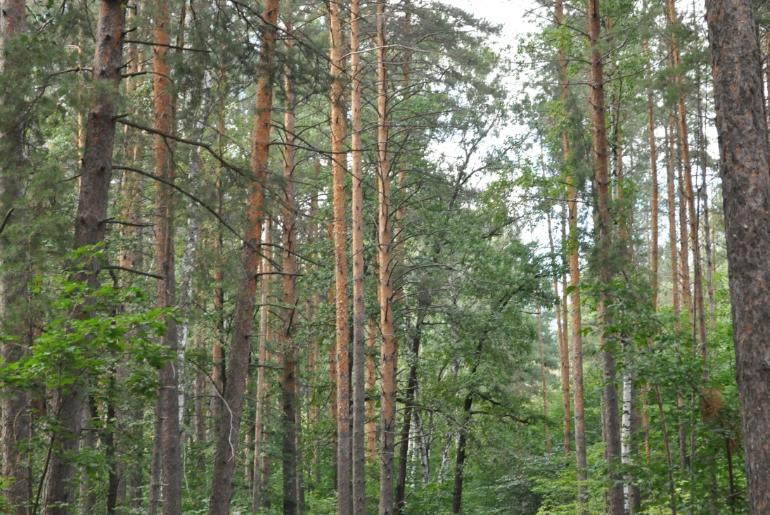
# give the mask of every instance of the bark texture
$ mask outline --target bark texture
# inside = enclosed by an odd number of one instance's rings
[[[770,253],[770,176],[768,172],[768,134],[762,89],[762,59],[751,2],[747,0],[706,0],[711,51],[723,188],[725,225],[736,359],[736,370],[741,404],[750,514],[770,513],[770,368],[768,364],[770,349],[770,270],[766,258]]]
[[[333,207],[333,236],[335,261],[336,355],[337,483],[338,514],[345,515],[352,512],[352,484],[350,410],[351,391],[350,384],[350,371],[347,281],[348,277],[346,206],[346,195],[345,191],[347,154],[345,148],[347,129],[344,82],[347,60],[344,47],[340,0],[333,0],[328,3],[329,9],[331,77],[331,135],[332,157]]]
[[[79,198],[75,222],[74,249],[95,245],[104,241],[109,185],[112,172],[112,157],[115,133],[115,118],[122,62],[123,32],[125,21],[125,4],[117,0],[102,0],[99,5],[99,12],[96,34],[96,47],[93,67],[94,95],[88,111],[85,133],[85,144],[82,162]],[[55,435],[54,439],[43,511],[46,515],[63,515],[71,513],[74,496],[75,463],[68,457],[77,452],[81,421],[82,406],[86,396],[85,386],[81,380],[68,387],[60,389],[56,394],[55,409],[59,416],[60,431]],[[91,287],[98,286],[98,274],[101,264],[94,259],[83,272],[76,275],[75,279],[88,282]],[[76,316],[86,317],[80,309]]]

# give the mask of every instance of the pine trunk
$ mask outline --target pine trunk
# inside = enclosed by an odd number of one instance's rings
[[[102,0],[99,5],[99,13],[96,34],[96,45],[93,68],[94,98],[89,108],[85,132],[85,145],[82,163],[79,198],[75,224],[74,248],[79,249],[83,247],[96,245],[104,241],[109,185],[112,172],[112,157],[114,146],[116,109],[119,94],[118,89],[121,76],[125,3],[115,0]],[[75,465],[70,456],[78,451],[78,442],[81,429],[81,410],[86,397],[85,385],[80,380],[74,384],[57,391],[54,412],[59,414],[58,421],[61,429],[56,435],[48,471],[48,481],[43,512],[47,515],[66,515],[73,509]],[[75,280],[86,281],[93,288],[98,287],[98,271],[101,263],[94,262],[88,271],[76,275]],[[87,315],[80,308],[75,315],[84,319]]]
[[[364,266],[363,211],[364,203],[363,190],[362,149],[362,124],[361,120],[362,96],[362,75],[360,53],[360,25],[361,13],[359,0],[351,0],[350,29],[351,61],[352,149],[351,171],[353,180],[352,189],[352,249],[353,271],[353,381],[352,480],[353,514],[363,515],[365,511],[365,478],[366,474],[365,437],[365,349],[365,331]]]
[[[748,486],[748,503],[750,513],[759,515],[770,512],[770,386],[767,358],[770,353],[770,292],[770,269],[767,265],[767,257],[770,253],[770,225],[767,220],[770,207],[770,189],[768,135],[762,88],[762,57],[757,38],[752,3],[748,0],[707,0],[706,4],[712,57],[717,130],[719,135],[727,247],[738,387],[741,405]]]
[[[227,370],[227,381],[224,388],[223,403],[227,408],[218,422],[218,428],[209,515],[228,515],[233,491],[233,477],[238,448],[240,423],[247,378],[257,286],[257,272],[260,260],[261,236],[264,221],[265,201],[264,185],[267,178],[273,92],[273,62],[279,6],[279,0],[267,0],[262,16],[264,23],[256,89],[256,111],[252,145],[251,168],[252,176],[249,182],[246,234],[242,252],[240,285],[236,298],[231,347]]]
[[[171,141],[161,134],[174,134],[174,102],[167,55],[170,43],[169,28],[170,19],[169,6],[167,0],[158,0],[155,4],[155,18],[153,56],[153,89],[155,122],[154,127],[159,134],[155,136],[155,175],[168,183],[174,183],[174,168],[172,160]],[[158,413],[161,418],[160,448],[162,489],[162,513],[168,515],[181,513],[182,467],[182,454],[179,418],[178,369],[176,361],[169,361],[161,368],[159,382]],[[156,304],[160,308],[173,308],[176,303],[174,226],[173,191],[167,184],[156,182],[155,212],[155,252],[156,274],[163,278],[158,281]],[[177,325],[173,316],[166,319],[166,329],[162,342],[175,354],[178,346]]]
[[[285,64],[284,69],[284,130],[282,208],[283,247],[282,252],[282,283],[283,291],[282,330],[280,334],[280,346],[283,354],[282,363],[281,385],[283,422],[282,426],[283,514],[292,515],[299,513],[298,492],[298,471],[297,376],[297,348],[295,339],[298,297],[296,289],[296,280],[298,269],[296,256],[296,221],[297,205],[294,180],[295,158],[294,136],[295,128],[295,99],[293,79],[290,64]],[[288,34],[292,33],[291,14],[291,2],[287,2],[288,15],[284,25]],[[290,61],[293,42],[290,38],[285,41],[286,52]]]
[[[378,84],[377,109],[378,113],[378,166],[377,170],[378,194],[378,244],[380,327],[382,337],[381,358],[382,395],[381,406],[381,433],[380,489],[379,510],[380,515],[392,515],[395,509],[394,486],[394,463],[396,420],[397,357],[398,349],[395,334],[393,314],[393,292],[392,277],[393,267],[390,160],[388,146],[389,135],[387,77],[387,51],[385,35],[385,15],[386,1],[379,0],[376,5],[377,80]]]
[[[337,489],[338,511],[339,515],[346,515],[352,512],[352,480],[350,413],[350,403],[351,399],[347,284],[348,280],[348,273],[346,213],[346,193],[345,193],[347,153],[345,149],[345,142],[347,135],[344,82],[346,70],[346,62],[340,3],[336,0],[328,3],[329,12],[331,76],[331,132],[333,199],[333,233],[335,264],[336,346],[337,460]]]

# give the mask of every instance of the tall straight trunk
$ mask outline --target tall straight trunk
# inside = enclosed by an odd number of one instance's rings
[[[415,326],[411,344],[411,354],[409,364],[409,371],[404,403],[403,422],[400,434],[399,457],[399,472],[395,492],[396,513],[402,513],[405,506],[406,492],[406,483],[410,436],[412,429],[412,420],[415,410],[414,403],[418,385],[418,373],[419,355],[425,318],[430,305],[430,294],[426,291],[421,291],[419,297]]]
[[[385,15],[386,1],[379,0],[376,5],[377,80],[378,84],[377,106],[378,116],[378,169],[378,244],[380,327],[382,337],[381,358],[382,395],[381,406],[381,429],[382,435],[381,446],[379,515],[391,515],[395,510],[393,478],[396,422],[397,354],[398,350],[393,317],[393,287],[392,282],[393,266],[390,162],[388,146],[389,130],[387,91],[387,51],[385,35]]]
[[[310,381],[311,399],[308,405],[308,419],[309,427],[316,427],[320,420],[319,398],[319,387],[317,377],[318,370],[320,363],[320,345],[317,331],[311,330],[309,336],[307,374]],[[307,231],[308,240],[310,244],[317,244],[320,237],[318,221],[318,191],[314,191],[311,195]],[[320,295],[315,288],[309,296],[307,308],[307,316],[308,324],[311,328],[315,328],[319,322]],[[317,489],[320,484],[320,450],[318,445],[314,445],[312,451],[312,478],[311,489]],[[313,176],[313,183],[317,184],[321,167],[320,160],[315,160]]]
[[[377,364],[376,359],[377,351],[378,331],[376,319],[370,316],[368,321],[367,338],[366,375],[366,390],[367,394],[366,409],[366,430],[367,461],[372,464],[376,461],[378,433],[377,428],[376,405],[377,375]]]
[[[698,118],[698,127],[697,136],[699,148],[699,163],[701,174],[701,181],[699,197],[702,203],[704,244],[706,268],[706,279],[708,302],[708,321],[712,329],[716,321],[716,300],[713,251],[713,244],[711,234],[711,228],[707,173],[708,169],[708,150],[709,142],[704,128],[706,116],[704,112],[700,73],[699,71],[697,104]]]
[[[770,253],[770,225],[767,220],[770,207],[770,189],[768,131],[762,92],[761,71],[762,56],[758,43],[752,5],[749,0],[707,0],[706,5],[710,39],[723,188],[726,237],[736,359],[736,372],[741,406],[748,486],[748,502],[750,514],[770,513],[770,384],[767,357],[770,353],[770,290],[770,269],[767,265],[767,257]]]
[[[223,233],[221,224],[217,224],[214,231],[214,296],[213,300],[216,325],[216,329],[212,346],[212,365],[211,378],[212,386],[216,391],[212,399],[212,418],[215,422],[220,419],[222,404],[219,396],[224,392],[225,373],[224,339],[225,335],[224,323],[225,319],[224,306],[224,289],[223,284],[224,276]],[[226,114],[226,78],[225,69],[221,67],[218,73],[219,86],[220,92],[217,104],[217,133],[218,151],[220,155],[224,156],[225,148]],[[223,179],[224,171],[222,167],[218,167],[215,180],[216,202],[217,212],[221,213],[223,209]]]
[[[571,300],[572,350],[573,356],[572,371],[573,377],[575,449],[577,474],[579,511],[581,515],[587,514],[588,499],[587,480],[587,454],[585,430],[583,364],[582,327],[580,284],[577,189],[572,164],[572,155],[569,134],[565,128],[561,135],[563,165],[566,173],[569,219],[569,233],[568,242],[570,285],[572,289]],[[567,50],[563,44],[559,46],[559,67],[560,99],[566,110],[569,103],[569,84]],[[555,0],[555,17],[558,28],[565,26],[563,0]]]
[[[296,257],[296,218],[297,206],[294,180],[295,158],[294,136],[295,126],[295,95],[291,65],[287,63],[284,67],[284,100],[285,104],[284,129],[282,207],[283,248],[282,253],[282,284],[283,292],[282,329],[279,342],[282,352],[282,365],[281,384],[283,425],[282,458],[283,480],[283,514],[290,515],[299,513],[297,467],[298,456],[297,391],[297,348],[295,339],[298,297],[296,289],[296,279],[298,268]],[[287,15],[284,23],[287,33],[292,34],[291,9],[291,1],[287,1]],[[293,42],[290,38],[285,41],[287,58],[290,63]]]
[[[681,59],[677,33],[671,32],[670,41],[671,58],[674,69],[674,82],[678,86],[677,111],[677,119],[679,130],[680,148],[683,170],[686,201],[690,227],[689,227],[693,257],[694,304],[693,309],[695,334],[701,356],[705,364],[707,364],[707,333],[704,307],[703,280],[699,228],[699,220],[695,205],[688,131],[685,97],[682,91],[683,78],[680,69]],[[669,28],[673,28],[677,21],[675,0],[667,0],[666,7],[667,21]],[[706,375],[708,368],[704,368]]]
[[[252,496],[252,509],[256,514],[264,504],[263,500],[265,480],[262,474],[265,450],[264,433],[266,406],[268,351],[267,347],[270,335],[269,317],[270,313],[269,306],[272,271],[271,262],[273,258],[272,253],[271,221],[268,217],[265,222],[264,239],[264,257],[262,258],[260,270],[262,277],[260,284],[260,299],[259,308],[258,359],[256,376],[254,442]]]
[[[227,370],[227,381],[224,388],[223,403],[228,408],[219,423],[214,464],[212,490],[209,508],[210,515],[225,515],[229,513],[233,487],[232,481],[238,448],[241,416],[247,377],[257,285],[257,271],[260,259],[261,241],[265,207],[264,184],[267,178],[273,92],[273,68],[279,0],[267,0],[263,12],[262,46],[259,58],[256,101],[255,125],[253,131],[251,170],[247,203],[247,223],[241,259],[241,276],[233,320],[233,333]]]
[[[548,399],[547,374],[546,372],[545,353],[542,313],[538,311],[537,318],[537,330],[538,346],[540,362],[539,364],[541,379],[542,401],[544,428],[544,446],[546,453],[550,453],[552,449],[552,443],[548,423],[549,404]]]
[[[74,249],[95,245],[104,241],[109,186],[112,170],[112,156],[114,145],[116,108],[119,94],[118,89],[121,76],[123,40],[125,17],[124,3],[116,0],[102,0],[99,5],[93,73],[94,95],[89,110],[86,126],[86,140],[82,162],[79,198],[75,222]],[[70,513],[74,496],[73,484],[75,465],[70,456],[77,453],[83,403],[86,397],[85,385],[82,380],[57,391],[55,411],[61,428],[54,437],[43,513],[47,515],[64,515]],[[101,264],[95,260],[88,269],[76,275],[76,280],[87,281],[92,288],[99,286],[98,271]],[[89,316],[81,309],[77,309],[76,317],[83,318]]]
[[[568,455],[570,451],[571,425],[570,378],[569,355],[568,336],[565,332],[562,324],[561,307],[558,303],[555,308],[559,349],[560,367],[560,379],[562,395],[563,415],[563,439],[564,451]],[[549,244],[552,256],[555,256],[555,250],[552,231],[551,216],[547,212],[547,220]],[[558,297],[558,276],[556,272],[556,265],[555,258],[552,257],[554,295]],[[544,363],[541,358],[541,372],[544,371]]]
[[[173,360],[166,363],[161,370],[159,379],[158,414],[161,418],[160,454],[162,487],[162,512],[167,515],[181,513],[182,467],[182,452],[180,428],[178,413],[179,408],[178,385],[179,380],[177,362]],[[156,181],[155,212],[155,253],[156,273],[163,278],[158,281],[156,304],[160,308],[169,308],[175,306],[176,300],[173,206],[172,189],[166,184]],[[168,0],[157,0],[154,5],[155,13],[153,64],[154,127],[159,133],[171,135],[174,131],[174,101],[167,54],[170,46],[169,26],[170,20]],[[156,175],[168,183],[173,183],[175,174],[170,140],[163,136],[155,135],[155,158],[154,170]],[[166,321],[166,330],[163,337],[163,342],[175,355],[178,344],[176,320],[169,316]]]
[[[473,403],[473,397],[469,393],[464,400],[463,407],[463,415],[462,424],[458,432],[457,443],[452,501],[452,514],[459,515],[462,511],[462,499],[464,475],[464,469],[467,450],[467,433],[471,418],[471,411]]]
[[[674,160],[674,127],[673,116],[669,114],[666,126],[666,155],[667,177],[667,200],[670,252],[672,279],[672,307],[675,317],[675,330],[680,333],[681,327],[681,280],[679,272],[680,253],[677,248],[676,209],[676,180]],[[683,469],[686,464],[686,441],[685,428],[681,421],[681,416],[677,427],[680,465]],[[677,406],[681,413],[683,406],[683,400],[681,393],[677,393]]]
[[[352,144],[351,169],[353,181],[352,186],[352,248],[353,274],[353,382],[352,479],[353,514],[363,515],[365,511],[365,466],[366,462],[365,449],[365,379],[364,375],[365,363],[365,342],[364,255],[363,228],[363,209],[362,132],[361,112],[362,100],[362,82],[360,56],[360,25],[361,13],[359,0],[351,0],[350,39],[351,68]]]
[[[19,242],[14,234],[9,230],[0,235],[0,332],[11,336],[2,342],[2,358],[7,363],[13,363],[23,358],[32,344],[32,314],[28,302],[31,271],[28,243]],[[20,515],[29,513],[32,484],[31,472],[26,449],[31,433],[31,418],[29,412],[29,394],[22,389],[5,386],[0,405],[0,432],[2,436],[2,476],[11,480],[1,493],[6,497],[9,509]],[[25,105],[17,92],[9,91],[0,93],[0,101],[6,108],[11,107],[0,122],[0,220],[6,220],[9,224],[30,222],[21,203],[24,187],[22,170],[24,166],[24,134],[22,118]],[[25,73],[21,49],[14,47],[14,40],[26,31],[26,0],[5,0],[0,3],[0,73],[7,78],[22,79]]]
[[[339,515],[346,515],[352,511],[352,490],[351,479],[352,473],[351,452],[350,407],[351,394],[350,387],[349,360],[348,296],[347,291],[348,273],[345,182],[347,173],[346,168],[347,154],[345,150],[345,142],[347,134],[344,81],[347,60],[344,47],[340,0],[334,0],[328,3],[329,11],[331,75],[331,135],[332,157],[333,207],[333,233],[335,264],[335,284],[336,328],[335,339],[336,355],[337,451],[337,489],[338,511]]]
[[[605,103],[602,48],[601,39],[601,20],[599,10],[599,0],[588,0],[588,30],[591,51],[590,88],[589,102],[593,128],[593,159],[597,209],[596,217],[597,225],[596,233],[599,258],[599,278],[603,286],[599,294],[598,320],[599,326],[599,342],[602,352],[604,373],[603,410],[605,453],[608,465],[608,511],[613,514],[624,514],[622,483],[618,468],[618,463],[621,453],[615,359],[609,341],[613,336],[609,332],[610,319],[608,309],[611,294],[606,289],[613,279],[611,218],[610,209],[610,184],[607,155],[608,149],[605,116]]]

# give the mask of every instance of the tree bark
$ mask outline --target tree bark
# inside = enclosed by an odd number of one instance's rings
[[[395,400],[397,384],[397,356],[398,350],[393,317],[393,287],[392,283],[393,261],[393,239],[391,213],[391,191],[390,160],[388,146],[389,134],[387,78],[387,52],[385,32],[385,17],[386,1],[379,0],[376,5],[377,62],[378,160],[378,245],[380,328],[382,337],[381,358],[382,395],[381,406],[381,446],[379,515],[391,515],[395,508],[393,483],[396,421],[396,411]]]
[[[178,367],[175,360],[167,362],[160,371],[158,405],[158,414],[161,418],[160,448],[162,491],[162,512],[166,515],[181,513],[182,467],[182,451],[179,417]],[[158,280],[157,303],[158,308],[170,308],[176,305],[174,225],[173,190],[166,184],[156,181],[155,212],[155,251],[156,273],[164,279]],[[174,118],[174,100],[172,91],[171,72],[167,59],[170,42],[169,27],[170,20],[169,5],[166,0],[158,0],[155,4],[155,24],[153,32],[153,89],[155,122],[153,127],[162,134],[173,134],[175,125]],[[174,172],[172,142],[163,136],[155,135],[155,175],[170,183],[174,181]],[[174,317],[167,317],[163,344],[176,353],[178,342],[177,325]]]
[[[725,225],[736,359],[736,372],[741,406],[748,486],[748,501],[750,514],[770,513],[770,373],[767,362],[770,351],[770,290],[770,269],[767,265],[767,257],[770,253],[770,188],[768,134],[762,87],[762,59],[751,2],[747,0],[706,0],[712,62],[723,188]]]
[[[265,222],[264,239],[264,256],[261,262],[262,279],[260,283],[259,323],[258,344],[258,355],[255,402],[254,445],[253,466],[254,474],[252,488],[252,509],[256,514],[264,504],[263,500],[265,480],[262,474],[265,450],[264,434],[266,404],[268,353],[267,347],[270,337],[269,317],[270,313],[269,306],[272,271],[271,263],[272,257],[271,221],[268,217]]]
[[[2,357],[5,363],[13,363],[23,358],[32,344],[31,307],[28,302],[31,273],[29,250],[30,243],[17,241],[20,232],[0,234],[0,332],[8,336],[2,343]],[[5,385],[0,410],[0,431],[2,435],[2,475],[11,481],[2,492],[13,514],[24,515],[30,512],[32,481],[26,448],[31,434],[29,395],[23,389]],[[20,85],[19,92],[7,91],[0,93],[0,103],[8,109],[0,123],[0,216],[11,224],[18,223],[19,218],[29,224],[23,204],[24,128],[23,118],[26,105],[18,93],[26,88]],[[0,71],[6,79],[23,79],[25,71],[21,49],[15,47],[14,40],[26,32],[26,0],[1,0],[0,5]]]
[[[377,443],[378,437],[376,409],[377,379],[377,350],[378,330],[377,323],[374,317],[370,316],[368,323],[366,369],[366,390],[367,394],[366,409],[366,427],[365,429],[367,437],[367,461],[370,463],[375,463],[377,458]]]
[[[338,509],[339,515],[346,515],[352,512],[352,492],[351,477],[352,473],[351,452],[350,409],[349,340],[347,283],[348,279],[348,263],[346,247],[347,234],[346,223],[346,196],[345,191],[347,154],[345,148],[347,133],[344,80],[347,64],[344,47],[341,13],[341,0],[333,0],[328,3],[329,11],[331,75],[331,131],[333,198],[333,235],[335,260],[336,350],[337,456],[337,489]]]
[[[365,437],[365,379],[364,375],[365,363],[365,326],[366,322],[365,309],[363,218],[364,197],[363,192],[362,149],[362,124],[361,119],[362,75],[360,53],[360,25],[361,13],[359,0],[351,0],[350,29],[351,78],[352,132],[352,152],[351,169],[353,181],[352,186],[352,249],[353,271],[353,414],[352,449],[352,492],[353,514],[363,515],[365,511],[365,478],[366,474]]]
[[[556,304],[554,311],[556,315],[557,333],[559,347],[560,369],[560,379],[562,396],[563,414],[563,442],[565,454],[569,455],[571,434],[570,425],[571,416],[569,351],[568,336],[565,332],[562,324],[561,305]],[[551,255],[555,256],[555,249],[552,232],[551,215],[547,213],[548,236]],[[552,282],[553,284],[554,295],[558,298],[559,294],[558,289],[558,275],[556,271],[556,257],[551,257],[551,264],[554,269]],[[544,374],[545,367],[544,360],[544,356],[541,356],[541,373]],[[543,374],[543,387],[545,390],[545,377]],[[544,389],[544,405],[546,402],[546,394]],[[550,452],[550,444],[548,447],[548,452]],[[541,323],[540,317],[537,323]]]
[[[605,446],[605,454],[608,465],[608,492],[609,512],[613,514],[624,514],[622,482],[618,468],[618,463],[621,454],[616,377],[616,366],[608,328],[610,324],[608,309],[611,294],[606,290],[614,276],[612,260],[612,221],[610,211],[610,184],[607,155],[608,149],[606,132],[603,63],[603,53],[601,41],[601,21],[599,9],[599,0],[588,0],[588,29],[591,53],[591,65],[589,82],[590,92],[589,103],[592,121],[594,179],[596,190],[596,220],[598,226],[596,230],[599,268],[598,272],[600,281],[603,286],[599,294],[598,318],[599,328],[599,343],[602,350],[604,374],[603,411]]]
[[[671,37],[671,53],[672,63],[675,71],[674,78],[675,84],[678,88],[677,109],[680,143],[680,149],[683,167],[685,192],[690,228],[691,245],[693,254],[693,269],[694,293],[693,318],[694,330],[700,353],[705,366],[708,358],[706,321],[704,309],[703,280],[700,246],[699,219],[696,211],[692,175],[692,167],[688,135],[687,114],[684,95],[682,91],[683,79],[680,69],[681,59],[677,35],[672,32]],[[675,0],[667,0],[667,22],[670,29],[677,23]],[[708,377],[708,370],[706,365],[704,371]]]
[[[223,396],[224,413],[218,429],[209,515],[228,515],[233,489],[232,481],[238,448],[240,422],[247,377],[257,286],[257,271],[260,259],[262,229],[264,220],[265,200],[264,185],[267,178],[273,92],[273,68],[279,0],[267,0],[261,17],[264,23],[256,89],[256,111],[252,145],[251,168],[247,205],[247,227],[241,259],[242,275],[236,299],[231,347],[227,370],[227,380]]]
[[[297,205],[294,180],[295,158],[294,136],[295,128],[295,106],[294,79],[291,67],[291,53],[294,45],[292,39],[288,38],[284,43],[288,61],[284,66],[284,130],[282,208],[283,247],[282,254],[282,286],[283,290],[282,329],[279,343],[283,353],[281,383],[283,423],[282,459],[283,481],[283,515],[299,514],[298,489],[298,473],[297,374],[297,348],[295,339],[298,297],[296,289],[296,280],[298,269],[296,257],[296,221]],[[291,9],[291,1],[287,1],[287,13],[284,23],[287,34],[292,34]]]
[[[79,249],[83,247],[96,245],[104,241],[109,185],[111,177],[115,130],[115,118],[122,64],[123,32],[125,20],[124,3],[116,0],[102,0],[99,5],[99,12],[96,35],[96,45],[93,68],[94,97],[88,111],[86,126],[86,140],[82,162],[79,198],[75,222],[74,248]],[[65,515],[71,512],[74,493],[73,484],[75,465],[71,458],[78,450],[82,406],[86,397],[85,384],[81,380],[57,392],[55,409],[61,429],[54,437],[43,513],[47,515]],[[89,270],[76,275],[76,280],[85,281],[93,288],[98,286],[98,272],[101,264],[94,259]],[[76,316],[83,318],[88,317],[80,308]]]

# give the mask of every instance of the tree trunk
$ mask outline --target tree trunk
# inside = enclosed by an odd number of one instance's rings
[[[564,452],[569,456],[570,448],[570,440],[571,436],[570,423],[571,418],[569,354],[568,336],[565,332],[562,324],[561,305],[557,304],[554,309],[556,316],[557,332],[559,348],[560,368],[560,379],[562,395],[563,415],[563,438]],[[551,262],[553,269],[553,286],[554,294],[558,299],[558,277],[556,269],[555,250],[552,231],[551,217],[550,213],[547,213],[547,220],[549,244],[552,257]],[[547,402],[545,388],[545,375],[543,375],[544,401],[544,408],[547,413],[546,404]],[[544,354],[541,358],[541,374],[545,374]],[[546,438],[548,450],[550,453],[550,438]],[[538,317],[538,323],[543,323]],[[547,424],[544,429],[548,431]]]
[[[762,58],[756,35],[756,27],[751,2],[747,0],[706,0],[707,16],[712,54],[714,89],[723,186],[725,222],[738,387],[741,403],[750,514],[770,513],[770,375],[766,359],[770,352],[770,290],[770,269],[767,265],[767,257],[770,253],[770,225],[767,218],[770,205],[770,177],[768,173],[768,135],[761,81]]]
[[[337,494],[339,515],[351,514],[352,506],[351,475],[352,471],[351,454],[350,410],[349,341],[347,284],[348,278],[348,264],[346,246],[347,235],[346,224],[346,196],[345,191],[347,154],[345,148],[345,141],[347,135],[344,82],[347,61],[344,46],[340,3],[336,0],[328,3],[329,11],[331,75],[331,131],[333,198],[333,234],[335,261],[336,349],[337,457]]]
[[[365,478],[366,474],[365,437],[365,379],[364,375],[365,361],[365,308],[363,218],[364,199],[363,194],[361,102],[362,92],[362,73],[360,61],[360,0],[351,0],[350,29],[351,60],[352,150],[351,170],[353,179],[352,190],[352,248],[353,270],[353,414],[352,449],[352,498],[354,514],[361,515],[365,514]]]
[[[563,165],[568,172],[566,177],[568,198],[569,224],[569,236],[568,243],[571,295],[571,317],[572,333],[574,416],[575,444],[579,510],[581,515],[587,515],[588,493],[586,488],[587,474],[587,460],[585,428],[583,371],[582,327],[580,281],[577,190],[574,175],[571,171],[572,154],[568,132],[564,129],[561,133]],[[567,50],[563,44],[559,46],[559,64],[560,98],[566,109],[569,101],[569,84]],[[557,27],[565,26],[563,0],[555,0],[555,14]]]
[[[181,435],[178,414],[179,407],[178,386],[179,378],[176,360],[167,362],[160,371],[158,404],[161,421],[160,447],[162,491],[162,512],[166,515],[181,513],[182,467]],[[158,308],[172,308],[176,303],[174,225],[173,191],[167,184],[156,182],[155,212],[155,251],[156,273],[164,279],[158,280],[157,303]],[[155,121],[154,128],[162,134],[173,134],[175,125],[174,118],[174,101],[167,55],[170,43],[169,28],[170,18],[168,1],[158,0],[155,4],[155,18],[153,56],[153,88]],[[162,135],[155,135],[155,175],[170,183],[174,181],[174,170],[172,150],[172,142]],[[178,344],[176,320],[169,316],[166,321],[166,330],[163,337],[163,343],[176,354]]]
[[[82,163],[79,198],[75,224],[74,249],[98,244],[104,241],[109,185],[111,177],[115,130],[115,118],[122,62],[123,32],[125,18],[124,3],[116,0],[101,0],[96,35],[96,45],[93,68],[94,96],[88,112],[86,127],[86,140]],[[49,515],[65,515],[71,512],[74,491],[73,484],[75,465],[70,456],[78,452],[78,443],[81,426],[81,409],[86,396],[85,386],[81,380],[57,392],[55,412],[61,429],[54,438],[43,514]],[[94,261],[89,271],[78,274],[75,279],[88,282],[92,288],[98,287],[98,274],[100,263]],[[81,309],[76,315],[81,318],[88,317]]]
[[[31,311],[28,303],[31,274],[27,244],[18,241],[21,232],[6,230],[0,237],[0,329],[3,334],[2,357],[5,363],[13,363],[25,357],[32,343]],[[2,475],[11,481],[3,491],[12,513],[23,515],[28,514],[32,488],[31,475],[26,449],[31,433],[29,394],[22,389],[5,385],[0,407],[0,431],[2,435]],[[0,93],[0,103],[8,110],[0,126],[0,218],[13,225],[14,219],[27,218],[22,202],[24,186],[22,169],[24,165],[24,124],[22,120],[25,103],[19,95],[26,88],[20,87],[18,92],[10,91]],[[22,49],[15,47],[14,40],[26,31],[26,0],[5,0],[0,3],[0,71],[5,77],[23,80],[25,73]]]
[[[694,291],[693,321],[695,330],[696,340],[699,346],[700,353],[705,365],[707,364],[707,335],[704,305],[702,267],[700,248],[699,219],[696,213],[692,174],[692,168],[688,136],[687,115],[684,95],[681,91],[683,79],[681,72],[677,69],[682,65],[677,35],[672,31],[671,36],[671,58],[675,70],[674,79],[678,88],[677,109],[680,143],[680,149],[683,167],[684,183],[690,227],[691,245],[693,253]],[[667,0],[667,22],[670,29],[677,23],[675,0]],[[705,366],[704,372],[708,377],[708,370]]]
[[[365,429],[367,437],[367,462],[372,463],[376,462],[378,432],[377,428],[376,403],[377,379],[377,364],[376,360],[377,350],[378,330],[375,318],[370,316],[368,323],[366,369],[366,392],[367,397],[366,406],[366,427]]]
[[[299,514],[297,466],[298,459],[297,388],[297,349],[295,338],[298,297],[296,289],[296,280],[298,269],[296,257],[296,221],[297,205],[294,181],[295,157],[294,137],[295,125],[295,99],[293,79],[290,63],[284,66],[284,130],[282,208],[283,249],[282,254],[282,282],[283,292],[282,329],[279,343],[283,353],[281,383],[283,423],[282,461],[283,479],[283,515]],[[290,0],[287,4],[287,15],[284,23],[287,33],[292,34],[291,11],[292,7]],[[292,39],[288,38],[285,42],[287,58],[290,62],[293,45]]]
[[[455,463],[454,482],[452,500],[452,513],[456,515],[462,513],[462,497],[464,474],[464,468],[466,456],[467,435],[468,427],[470,423],[473,400],[472,395],[468,394],[464,400],[462,425],[458,431],[456,461]]]
[[[385,34],[385,15],[386,1],[380,0],[376,3],[377,51],[377,69],[378,95],[377,100],[378,126],[378,241],[380,327],[382,337],[381,360],[382,393],[380,486],[379,515],[391,515],[395,510],[393,477],[396,423],[397,354],[398,350],[393,317],[393,289],[392,280],[393,266],[390,163],[388,147],[389,129],[387,91],[387,52]]]
[[[233,489],[232,479],[236,460],[241,416],[248,369],[257,285],[257,271],[260,259],[261,239],[265,206],[264,184],[267,178],[272,106],[273,67],[279,0],[267,0],[262,16],[264,23],[256,89],[256,111],[252,145],[251,168],[252,177],[249,183],[247,206],[247,227],[241,259],[242,275],[236,299],[231,347],[227,370],[227,380],[223,396],[223,405],[226,409],[218,428],[211,497],[209,508],[210,515],[228,515]]]
[[[262,258],[260,271],[262,275],[260,286],[258,355],[255,402],[254,445],[253,466],[254,474],[252,488],[252,509],[256,514],[264,504],[263,500],[265,480],[262,474],[265,450],[264,433],[266,406],[266,402],[268,354],[267,346],[270,339],[269,317],[270,313],[269,307],[272,266],[271,268],[272,254],[271,220],[267,218],[265,223],[264,238],[264,257]]]
[[[608,309],[610,294],[606,288],[611,283],[614,273],[611,261],[612,245],[610,202],[610,183],[607,156],[608,149],[606,132],[603,65],[601,37],[601,21],[599,11],[599,0],[588,0],[588,30],[591,51],[590,90],[589,102],[593,127],[593,150],[594,178],[596,190],[597,228],[596,232],[599,257],[599,279],[603,287],[599,295],[599,305],[597,311],[599,327],[599,343],[602,350],[604,372],[603,411],[605,446],[605,453],[609,470],[609,508],[609,512],[613,514],[624,514],[622,483],[618,468],[618,462],[620,458],[620,439],[615,359],[609,341],[612,336],[609,332],[610,320]]]

